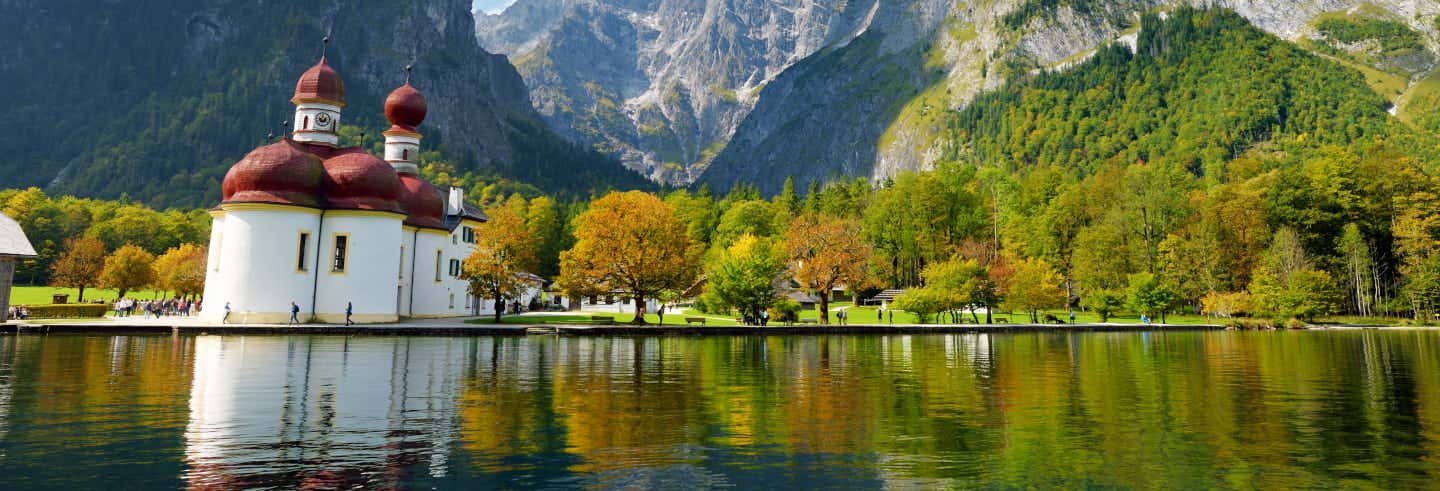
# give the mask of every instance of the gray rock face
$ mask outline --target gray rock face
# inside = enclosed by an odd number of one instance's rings
[[[483,47],[514,55],[541,115],[569,137],[622,157],[627,164],[658,180],[679,184],[700,180],[721,191],[740,181],[755,184],[764,192],[776,192],[787,174],[801,182],[849,175],[881,179],[903,170],[928,168],[954,145],[940,121],[944,113],[962,108],[980,91],[999,86],[1013,70],[1063,69],[1085,59],[1107,42],[1133,42],[1139,13],[1186,4],[1230,7],[1262,29],[1292,41],[1314,34],[1313,20],[1322,13],[1377,13],[1406,23],[1424,37],[1431,53],[1437,48],[1434,19],[1440,10],[1436,0],[1103,0],[1085,3],[1082,11],[1068,3],[1018,18],[1034,1],[963,2],[958,0],[741,1],[737,0],[527,0],[498,16],[479,15],[476,33]],[[1433,66],[1429,52],[1394,62],[1428,72]]]
[[[689,183],[710,162],[754,105],[762,88],[787,68],[824,47],[844,44],[866,28],[880,0],[821,1],[809,0],[532,0],[519,3],[499,15],[477,14],[476,27],[480,44],[490,50],[510,55],[530,86],[533,103],[552,125],[572,138],[620,156],[629,166],[664,182]]]

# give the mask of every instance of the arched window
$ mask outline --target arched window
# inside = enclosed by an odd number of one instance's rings
[[[408,160],[408,149],[402,149],[402,161],[404,160]]]
[[[305,116],[303,120],[303,124],[302,129],[307,129],[308,131],[309,125],[309,116]]]

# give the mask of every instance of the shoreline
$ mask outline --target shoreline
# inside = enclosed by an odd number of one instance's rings
[[[0,334],[151,334],[218,335],[294,335],[448,336],[460,337],[483,336],[703,336],[776,335],[917,334],[1037,333],[1044,332],[1125,332],[1214,331],[1229,330],[1227,326],[1215,324],[881,324],[699,327],[676,325],[659,326],[556,324],[469,324],[457,319],[447,321],[413,321],[400,323],[345,326],[337,324],[305,324],[294,326],[279,324],[233,324],[221,325],[168,322],[125,323],[115,322],[12,322],[0,324]],[[1434,326],[1316,325],[1298,330],[1425,329],[1440,329]]]
[[[758,335],[910,334],[1068,332],[1132,332],[1225,330],[1226,326],[1215,324],[928,324],[877,324],[766,326],[731,326],[699,327],[672,325],[665,326],[520,324],[466,324],[462,322],[417,322],[349,326],[325,324],[313,324],[293,326],[266,324],[236,324],[220,325],[168,322],[125,323],[109,322],[37,322],[0,324],[0,333],[9,334],[173,334],[206,335],[214,334],[301,335],[452,336],[516,336],[539,335],[580,336],[657,336]]]

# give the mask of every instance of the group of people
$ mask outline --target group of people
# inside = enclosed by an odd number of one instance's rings
[[[17,306],[7,309],[7,319],[28,320],[30,313],[28,309],[23,306]]]
[[[157,300],[140,300],[122,297],[116,300],[113,305],[115,317],[127,317],[132,316],[139,312],[141,316],[159,318],[163,316],[190,316],[201,309],[201,300],[192,301],[182,298],[177,298]]]

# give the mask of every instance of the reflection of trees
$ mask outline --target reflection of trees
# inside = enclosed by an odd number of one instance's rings
[[[416,487],[479,480],[481,488],[562,483],[607,486],[689,487],[725,481],[741,488],[772,486],[937,488],[944,487],[1328,487],[1346,479],[1387,488],[1422,488],[1440,478],[1433,457],[1440,447],[1440,331],[1334,332],[1206,332],[899,336],[391,338],[377,337],[136,337],[0,336],[0,445],[8,472],[62,479],[66,461],[85,459],[87,471],[169,477],[146,487]]]

